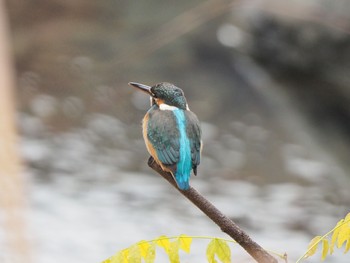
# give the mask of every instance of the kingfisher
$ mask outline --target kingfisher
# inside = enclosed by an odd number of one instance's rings
[[[143,119],[142,124],[143,136],[148,152],[165,172],[170,172],[176,182],[179,189],[184,190],[189,190],[189,181],[192,169],[195,175],[197,174],[197,167],[200,163],[202,143],[201,138],[201,130],[199,121],[197,117],[189,108],[183,90],[173,84],[165,82],[159,83],[151,87],[143,84],[132,82],[128,84],[150,95],[151,103],[151,107],[147,112]]]

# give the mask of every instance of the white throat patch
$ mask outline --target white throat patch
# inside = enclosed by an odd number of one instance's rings
[[[162,105],[161,103],[159,107],[161,111],[162,110],[169,110],[173,111],[178,109],[177,107],[168,105],[169,104],[162,103]]]

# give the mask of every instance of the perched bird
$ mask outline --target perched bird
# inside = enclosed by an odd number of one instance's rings
[[[192,168],[195,175],[197,174],[197,167],[200,163],[201,145],[201,130],[199,122],[195,114],[189,109],[184,93],[181,89],[170,83],[163,82],[150,87],[146,85],[138,83],[130,82],[129,85],[135,87],[151,96],[151,107],[146,114],[143,119],[142,125],[143,129],[143,135],[148,152],[161,167],[165,171],[170,172],[181,190],[185,190],[189,189],[189,180]]]

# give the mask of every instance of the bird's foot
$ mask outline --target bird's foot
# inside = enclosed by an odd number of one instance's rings
[[[151,168],[155,162],[154,158],[151,156],[150,156],[148,160],[148,164]]]

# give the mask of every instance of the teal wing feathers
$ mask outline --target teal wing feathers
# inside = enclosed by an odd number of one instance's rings
[[[177,122],[174,113],[171,111],[151,110],[149,113],[149,117],[147,133],[148,139],[155,149],[159,160],[174,172],[176,171],[176,166],[180,160],[180,140],[179,142],[180,133],[177,127]],[[184,111],[186,122],[186,134],[190,143],[192,168],[195,175],[197,171],[197,167],[200,163],[201,153],[201,131],[198,119],[193,112],[187,110]]]
[[[179,153],[180,145],[178,140],[179,136],[179,132],[176,128],[176,122],[175,117],[171,111],[166,111],[154,110],[149,112],[149,116],[148,127],[147,131],[148,139],[155,149],[157,154],[158,159],[165,165],[174,171],[176,170],[176,165],[179,160]]]
[[[194,113],[190,111],[185,111],[187,125],[186,130],[186,132],[190,142],[191,152],[192,166],[195,176],[197,172],[197,167],[200,163],[201,153],[201,130],[198,119]]]

